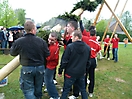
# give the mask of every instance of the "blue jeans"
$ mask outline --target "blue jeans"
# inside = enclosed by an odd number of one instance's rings
[[[76,83],[77,84],[80,91],[81,91],[82,99],[88,99],[88,95],[86,91],[85,84],[85,76],[81,76],[83,77],[76,78],[72,77],[70,78],[64,77],[64,82],[62,95],[60,99],[67,99],[67,97],[73,84],[74,84],[75,81]]]
[[[113,57],[114,61],[117,62],[118,60],[118,48],[114,48],[112,49]]]
[[[46,86],[49,96],[55,99],[58,99],[59,98],[59,94],[58,93],[55,85],[54,84],[53,79],[54,73],[56,69],[51,70],[51,69],[46,68],[44,76],[44,81],[46,85]]]
[[[44,65],[40,66],[22,66],[21,70],[20,79],[20,87],[23,92],[26,99],[32,99],[41,98],[42,96],[42,87],[44,72]]]
[[[3,47],[1,48],[7,48],[7,40],[3,40]]]

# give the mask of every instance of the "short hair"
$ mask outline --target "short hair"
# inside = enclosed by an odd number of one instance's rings
[[[76,30],[73,32],[73,36],[76,37],[76,36],[80,39],[82,39],[82,32],[78,30]]]
[[[89,28],[89,32],[91,29],[95,29],[95,26],[90,26]]]
[[[73,27],[74,27],[75,30],[79,29],[78,28],[78,23],[75,21],[69,21],[68,24],[69,24]]]
[[[31,21],[26,21],[24,25],[24,28],[27,33],[31,32],[31,30],[35,28],[35,24]]]
[[[90,36],[95,36],[96,32],[96,30],[92,29],[90,31]]]
[[[50,34],[51,36],[56,38],[57,40],[58,36],[56,32],[51,32]]]

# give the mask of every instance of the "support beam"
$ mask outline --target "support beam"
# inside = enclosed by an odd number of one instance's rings
[[[104,1],[106,5],[114,16],[123,30],[130,41],[132,42],[132,39],[128,32],[119,19],[112,10],[106,1]]]
[[[100,45],[102,45],[102,43],[105,37],[109,27],[110,23],[112,20],[113,15],[111,15],[111,16],[108,23],[106,28],[104,32],[104,34],[101,41]],[[114,13],[118,5],[120,0],[118,0],[114,9]]]
[[[104,4],[104,0],[103,1],[99,10],[94,21],[93,26],[95,26],[97,22],[98,18],[100,14]]]
[[[110,40],[111,41],[116,31],[118,24],[118,22],[116,22],[116,24],[112,34]],[[123,13],[125,8],[128,1],[129,0],[126,0],[125,4],[123,8],[119,18],[121,18],[121,17]],[[108,49],[108,47],[107,45],[106,51],[105,49],[104,55],[105,55]],[[109,44],[107,44],[110,45],[110,41]]]

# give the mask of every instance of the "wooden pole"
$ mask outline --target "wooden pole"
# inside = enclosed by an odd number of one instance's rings
[[[130,41],[132,42],[132,39],[128,32],[119,19],[112,10],[109,6],[107,2],[105,1],[104,1],[106,5],[114,16],[123,30]]]
[[[113,15],[111,15],[111,16],[108,23],[104,33],[101,41],[100,45],[102,45],[102,43],[105,37],[108,30],[108,28],[110,24],[110,23],[112,20]],[[114,13],[118,5],[120,0],[118,0],[114,9]]]
[[[116,24],[112,34],[110,40],[111,41],[113,37],[113,35],[114,35],[118,25],[118,22],[116,22]],[[125,4],[120,15],[120,19],[121,17],[123,12],[126,6],[128,0],[126,0]],[[105,55],[108,49],[108,47],[110,43],[109,41],[109,43],[105,51],[104,55]]]
[[[103,7],[104,3],[104,1],[103,1],[98,12],[94,21],[93,26],[95,26],[97,22],[99,16]]]
[[[17,56],[10,62],[1,69],[0,70],[0,82],[2,80],[7,76],[13,71],[20,65],[19,59],[19,55]]]

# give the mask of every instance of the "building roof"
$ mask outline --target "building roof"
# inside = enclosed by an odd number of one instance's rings
[[[116,25],[117,21],[112,21],[110,24],[109,29],[113,32]],[[119,24],[118,25],[115,32],[119,34],[125,34],[123,30]]]

